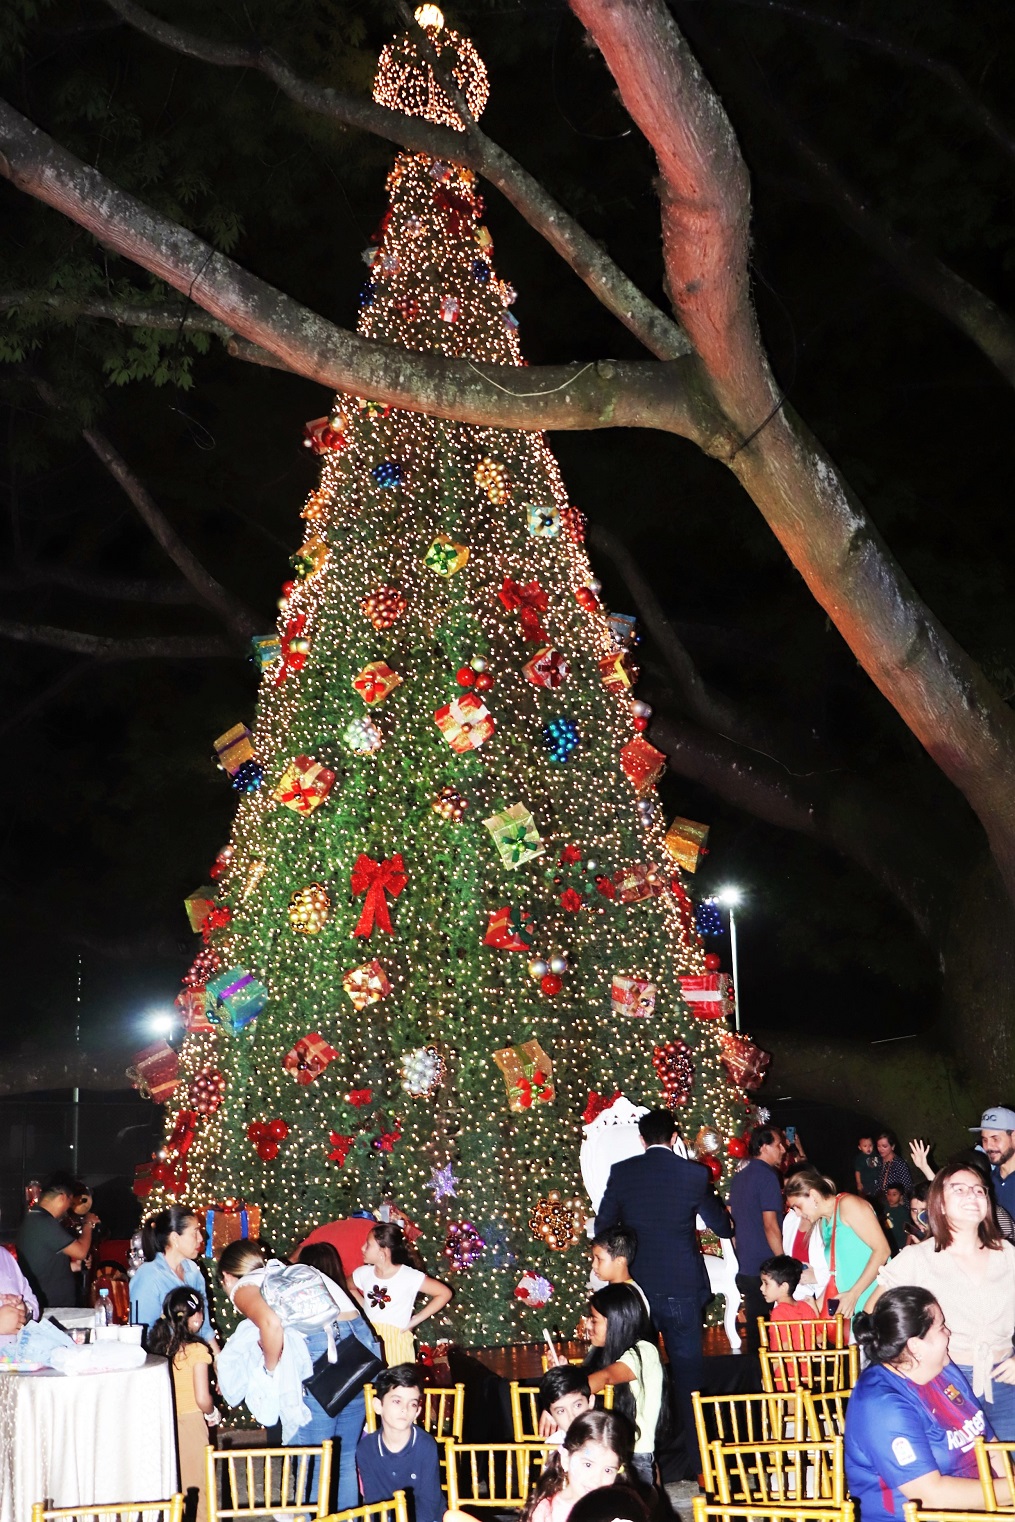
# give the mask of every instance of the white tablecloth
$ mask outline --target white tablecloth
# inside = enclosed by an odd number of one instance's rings
[[[49,1371],[32,1374],[0,1373],[0,1522],[30,1522],[32,1503],[43,1500],[54,1506],[162,1499],[177,1490],[175,1434],[169,1369],[165,1359],[149,1356],[144,1365],[132,1371],[68,1377]]]

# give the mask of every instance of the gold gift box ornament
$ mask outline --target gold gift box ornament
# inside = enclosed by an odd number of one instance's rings
[[[672,822],[663,840],[663,844],[669,854],[678,865],[687,872],[695,873],[699,865],[701,857],[708,854],[707,843],[710,826],[677,816]]]

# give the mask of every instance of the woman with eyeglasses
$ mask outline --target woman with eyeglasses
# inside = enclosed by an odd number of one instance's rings
[[[902,1286],[918,1286],[931,1292],[940,1304],[951,1335],[951,1359],[968,1380],[999,1440],[1015,1441],[1015,1357],[1012,1350],[1015,1327],[1015,1248],[1001,1237],[990,1194],[977,1170],[959,1161],[940,1170],[928,1190],[927,1213],[931,1235],[927,1240],[907,1247],[881,1269],[876,1290],[867,1304],[870,1311],[883,1291]]]

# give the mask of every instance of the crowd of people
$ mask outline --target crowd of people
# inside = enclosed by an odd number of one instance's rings
[[[1015,1441],[1015,1196],[1015,1111],[996,1106],[973,1128],[980,1143],[935,1171],[925,1142],[911,1143],[912,1172],[890,1131],[859,1139],[850,1190],[838,1190],[775,1125],[757,1126],[723,1203],[702,1166],[686,1156],[672,1112],[651,1110],[639,1122],[643,1151],[611,1169],[591,1240],[587,1359],[576,1367],[551,1348],[539,1392],[540,1434],[552,1445],[521,1522],[644,1521],[658,1511],[661,1451],[677,1454],[677,1473],[695,1479],[700,1469],[690,1394],[705,1387],[701,1315],[711,1294],[696,1234],[699,1221],[735,1246],[747,1355],[758,1347],[762,1320],[801,1340],[804,1325],[840,1315],[861,1349],[864,1368],[847,1406],[846,1474],[865,1521],[898,1516],[906,1498],[945,1509],[976,1506],[980,1493],[972,1447],[978,1435]],[[142,1261],[130,1281],[131,1319],[147,1328],[147,1348],[169,1359],[174,1384],[181,1480],[203,1518],[205,1452],[225,1404],[245,1404],[275,1445],[314,1445],[329,1437],[337,1447],[336,1504],[340,1509],[410,1491],[415,1522],[438,1522],[444,1509],[436,1442],[418,1423],[424,1391],[412,1333],[449,1303],[452,1289],[428,1272],[397,1223],[372,1218],[348,1221],[358,1263],[321,1228],[284,1263],[261,1240],[235,1240],[217,1254],[217,1279],[240,1319],[231,1337],[220,1343],[210,1320],[202,1222],[180,1203],[145,1223]],[[17,1257],[0,1253],[0,1341],[10,1340],[45,1305],[75,1304],[97,1226],[87,1188],[64,1175],[49,1182],[18,1230]],[[373,1385],[377,1430],[366,1433],[365,1383]],[[612,1410],[597,1410],[596,1397],[611,1386]]]

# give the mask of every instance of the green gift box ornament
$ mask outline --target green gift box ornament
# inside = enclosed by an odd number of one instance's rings
[[[482,822],[490,832],[499,855],[504,865],[513,870],[544,853],[545,848],[532,815],[523,802],[519,802],[492,815]]]
[[[424,566],[439,575],[448,579],[466,564],[470,552],[468,546],[457,543],[445,534],[439,533],[435,538],[422,558]]]

